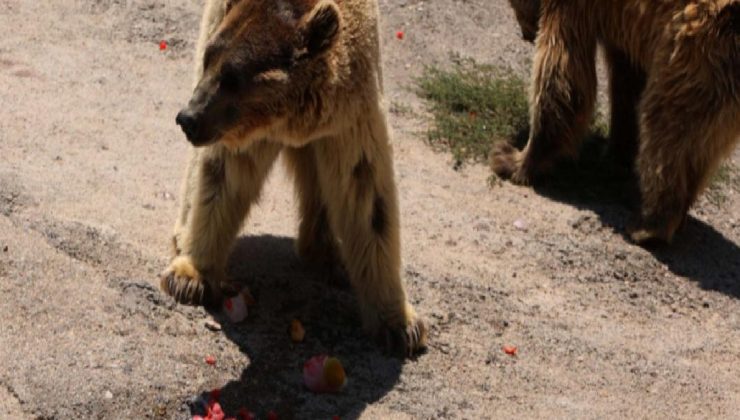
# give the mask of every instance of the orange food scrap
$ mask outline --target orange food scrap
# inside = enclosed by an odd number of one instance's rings
[[[305,330],[302,325],[300,321],[294,318],[291,322],[290,331],[290,335],[293,342],[298,343],[303,341],[305,336]]]
[[[513,356],[517,355],[518,348],[515,346],[506,345],[502,347],[502,350],[507,354]]]

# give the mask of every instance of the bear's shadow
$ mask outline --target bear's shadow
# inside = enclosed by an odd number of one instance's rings
[[[272,409],[281,419],[304,418],[331,418],[337,414],[343,419],[358,418],[368,404],[378,400],[388,393],[398,381],[403,361],[384,355],[371,339],[363,333],[356,300],[341,270],[318,271],[304,266],[293,252],[293,238],[262,235],[241,237],[236,243],[230,259],[229,272],[238,284],[249,287],[256,301],[245,322],[238,324],[227,323],[217,312],[212,314],[222,321],[223,333],[250,359],[239,378],[231,380],[221,388],[220,402],[225,412],[231,415],[244,406],[262,419]],[[316,394],[304,388],[302,372],[304,361],[318,354],[334,355],[341,360],[347,373],[347,383],[342,392],[335,394]],[[289,325],[293,319],[301,320],[306,332],[303,343],[293,343],[289,334]]]
[[[630,166],[618,160],[608,147],[608,141],[603,136],[592,135],[584,141],[578,160],[559,162],[548,175],[538,180],[535,192],[551,199],[594,212],[603,224],[623,236],[625,241],[630,241],[625,231],[639,208],[639,189],[636,175]],[[717,291],[735,298],[740,298],[740,247],[711,226],[689,215],[684,225],[676,234],[671,244],[647,248],[655,258],[665,264],[672,273],[696,281],[703,289]],[[521,148],[526,141],[526,133],[517,137],[517,145]]]

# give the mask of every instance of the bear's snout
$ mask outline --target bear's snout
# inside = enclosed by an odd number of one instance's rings
[[[198,129],[198,122],[195,116],[191,113],[186,110],[181,110],[176,117],[176,124],[180,126],[189,141],[193,142],[195,140]]]

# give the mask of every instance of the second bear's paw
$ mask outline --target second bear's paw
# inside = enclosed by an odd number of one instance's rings
[[[495,146],[490,158],[490,161],[493,172],[501,179],[510,179],[513,183],[521,185],[528,185],[531,181],[531,175],[522,167],[522,152],[517,149],[512,145],[506,142],[500,142]]]
[[[628,233],[631,240],[638,245],[649,248],[652,248],[657,246],[666,244],[670,242],[670,237],[661,229],[654,229],[643,227],[636,227],[632,228],[628,228]]]

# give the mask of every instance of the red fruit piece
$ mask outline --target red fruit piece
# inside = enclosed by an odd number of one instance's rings
[[[163,40],[161,42],[160,40],[159,47],[160,51],[162,51],[166,50],[168,46],[167,41]]]
[[[405,35],[403,31],[397,31],[396,34],[396,38],[400,40],[403,40]]]
[[[209,419],[214,420],[224,420],[225,414],[222,409],[219,403],[215,402],[210,405]]]
[[[238,414],[239,420],[255,420],[256,418],[255,414],[245,408],[241,408]]]
[[[516,346],[511,346],[505,345],[507,346],[503,346],[502,349],[506,354],[514,356],[516,355],[518,350]]]
[[[215,357],[211,355],[207,355],[205,358],[205,363],[207,363],[209,365],[215,365],[216,363],[216,359]]]

